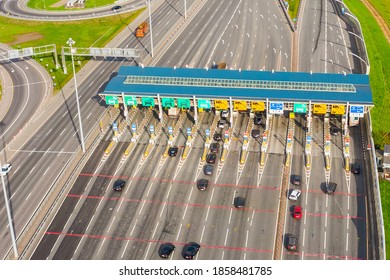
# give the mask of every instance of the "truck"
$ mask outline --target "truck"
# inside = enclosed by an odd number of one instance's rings
[[[222,62],[218,63],[217,69],[227,69],[227,63],[225,62]]]
[[[141,38],[145,36],[149,31],[149,25],[146,21],[144,22],[143,22],[137,27],[136,32],[136,36],[137,38]]]

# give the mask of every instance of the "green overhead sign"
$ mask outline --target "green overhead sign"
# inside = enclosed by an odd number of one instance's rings
[[[136,106],[137,104],[137,98],[134,96],[124,96],[124,103],[128,106]]]
[[[106,95],[105,98],[106,104],[109,105],[117,105],[119,104],[118,99],[118,97],[116,96],[110,95]]]
[[[192,106],[191,105],[190,99],[180,98],[179,97],[177,101],[178,105],[178,108],[184,109],[188,109]]]
[[[170,108],[175,106],[174,98],[162,98],[162,106],[165,108]]]
[[[307,111],[307,105],[304,103],[294,103],[294,113],[306,113]]]
[[[203,109],[209,109],[211,108],[211,104],[210,100],[208,100],[198,99],[198,108]]]
[[[142,106],[147,107],[153,107],[155,106],[154,102],[154,98],[148,97],[142,97]]]

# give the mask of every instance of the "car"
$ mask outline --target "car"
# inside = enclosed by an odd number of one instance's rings
[[[213,153],[218,153],[220,145],[217,143],[211,143],[210,148],[210,152]]]
[[[13,166],[9,163],[6,163],[6,164],[2,166],[2,175],[5,176],[11,171],[12,167]]]
[[[197,188],[202,191],[206,190],[208,186],[209,181],[206,179],[199,179],[197,182]]]
[[[261,125],[262,123],[262,118],[259,116],[255,116],[254,119],[254,124],[257,125]]]
[[[227,123],[227,121],[223,119],[222,119],[220,120],[219,120],[217,125],[219,129],[220,128],[224,128]]]
[[[301,194],[301,190],[295,189],[293,189],[290,194],[288,198],[291,200],[295,200],[294,201],[298,200],[298,198],[299,198]]]
[[[223,118],[227,118],[229,114],[229,111],[228,110],[225,110],[221,111],[221,117]]]
[[[238,209],[242,209],[244,208],[246,199],[243,197],[235,197],[234,200],[234,207]]]
[[[174,146],[175,147],[170,147],[168,151],[168,155],[172,157],[175,157],[177,155],[178,151],[178,147]]]
[[[339,131],[339,129],[335,126],[331,126],[330,129],[330,133],[333,135],[338,135]]]
[[[204,166],[204,174],[207,175],[212,175],[213,173],[213,169],[214,169],[213,165],[208,164]]]
[[[299,205],[295,205],[293,208],[293,218],[298,220],[302,218],[302,207]]]
[[[354,163],[353,165],[352,163],[351,172],[354,174],[360,174],[360,165],[358,163]]]
[[[251,133],[253,138],[259,138],[261,134],[259,129],[253,129]]]
[[[334,194],[335,191],[337,187],[337,184],[333,182],[328,182],[330,183],[324,183],[324,192],[327,194]]]
[[[291,175],[291,183],[296,186],[300,186],[301,185],[302,177],[299,175],[293,174],[295,175]]]
[[[212,153],[211,153],[207,155],[206,160],[207,163],[214,164],[216,160],[216,154]]]
[[[113,190],[116,191],[122,191],[122,190],[124,187],[126,183],[124,180],[119,179],[115,181],[113,186]]]
[[[215,133],[213,137],[214,140],[217,141],[221,141],[222,139],[222,134],[220,133]]]
[[[183,258],[188,259],[193,259],[196,255],[200,249],[201,246],[197,243],[195,242],[191,242],[189,243],[184,245],[183,249],[182,250],[182,254]]]
[[[159,248],[158,253],[161,258],[168,258],[175,249],[175,245],[171,243],[162,243]]]
[[[298,242],[298,238],[295,236],[291,235],[287,235],[287,246],[286,246],[288,250],[292,251],[296,251],[297,249]]]
[[[111,10],[113,11],[121,9],[121,6],[117,5],[113,7],[112,8]]]

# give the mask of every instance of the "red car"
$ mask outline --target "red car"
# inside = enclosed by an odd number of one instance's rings
[[[293,217],[294,219],[298,219],[298,220],[302,218],[302,207],[298,205],[295,205],[293,209]]]

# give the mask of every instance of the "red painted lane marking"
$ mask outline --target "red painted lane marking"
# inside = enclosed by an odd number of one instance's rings
[[[47,232],[44,234],[49,235],[60,235],[70,237],[81,237],[97,239],[106,239],[122,241],[129,240],[138,242],[143,243],[162,243],[167,242],[163,240],[143,239],[131,237],[123,237],[103,236],[83,234],[68,233],[60,232]],[[217,245],[213,245],[201,244],[201,248],[220,249],[235,251],[244,251],[262,253],[272,253],[272,250],[260,249],[244,247],[236,247]],[[179,242],[169,242],[176,245],[180,245],[182,246],[186,244],[187,243]]]
[[[192,181],[179,180],[175,180],[160,178],[137,177],[121,176],[115,176],[103,174],[80,173],[79,177],[80,176],[93,177],[99,177],[115,179],[126,179],[132,181],[157,181],[165,183],[177,183],[190,185],[194,185],[197,183]],[[224,184],[210,184],[210,185],[218,187],[229,187],[248,188],[259,189],[276,190],[280,190],[280,188],[279,187],[269,186],[264,186],[244,185],[226,184],[228,183]]]
[[[73,194],[68,194],[68,197],[77,198],[97,199],[110,200],[115,200],[127,202],[136,202],[138,203],[143,202],[147,203],[165,205],[163,204],[170,205],[171,205],[183,207],[187,206],[196,207],[200,207],[205,208],[209,207],[215,209],[235,209],[234,207],[221,205],[208,205],[191,203],[173,202],[169,202],[154,200],[143,200],[135,199],[119,198],[121,197],[115,198],[100,196],[89,196]],[[244,208],[236,211],[247,211],[252,210],[255,212],[264,212],[273,213],[274,211],[275,210],[261,209],[256,209]]]

